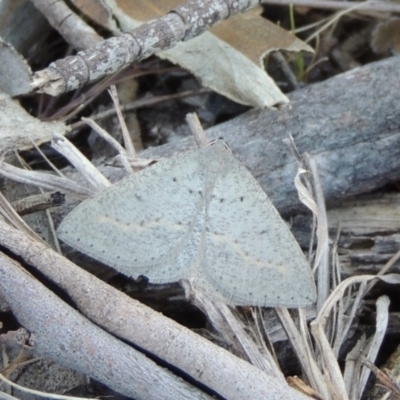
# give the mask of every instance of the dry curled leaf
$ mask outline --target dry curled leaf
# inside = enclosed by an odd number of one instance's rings
[[[71,3],[83,13],[87,17],[94,21],[99,25],[105,29],[109,30],[113,32],[118,31],[117,25],[110,12],[110,9],[104,4],[104,0],[71,0]]]
[[[174,48],[157,54],[161,58],[165,58],[189,70],[206,86],[241,104],[259,107],[269,107],[279,104],[287,103],[288,100],[262,68],[262,60],[268,52],[275,50],[300,51],[313,51],[310,47],[289,33],[264,19],[260,15],[260,8],[256,10],[234,16],[216,27],[200,36],[185,43],[180,44]],[[124,32],[140,25],[141,21],[146,21],[164,14],[182,2],[175,0],[165,1],[155,0],[151,2],[139,0],[105,0]]]
[[[372,35],[372,40],[371,45],[373,49],[376,53],[385,53],[389,51],[394,54],[400,54],[400,18],[396,17],[397,18],[391,18],[388,20],[377,25]]]

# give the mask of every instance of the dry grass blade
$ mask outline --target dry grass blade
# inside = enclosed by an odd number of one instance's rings
[[[389,298],[386,296],[381,296],[376,303],[376,310],[377,314],[376,321],[376,331],[371,341],[370,341],[367,359],[373,363],[376,359],[379,350],[382,344],[386,331],[389,317],[389,313],[388,309],[390,302]],[[359,380],[358,387],[359,394],[358,398],[353,400],[359,400],[363,393],[367,383],[370,373],[370,369],[364,365],[361,371],[361,376]]]
[[[119,153],[122,164],[128,173],[134,173],[130,163],[129,157],[125,149],[119,144],[117,140],[113,138],[110,134],[99,126],[96,122],[89,118],[84,118],[83,116],[82,121],[84,122],[97,132],[100,136],[114,147]]]
[[[311,331],[316,342],[324,378],[324,386],[316,386],[321,380],[321,372],[316,368],[305,369],[305,349],[309,349],[308,354],[311,355],[311,346],[308,341],[306,347],[304,340],[307,336],[307,330],[304,323],[301,336],[297,333],[288,313],[284,313],[281,309],[277,311],[283,325],[290,338],[291,342],[314,389],[318,390],[327,398],[358,399],[364,388],[368,377],[368,371],[360,372],[359,365],[352,365],[343,377],[337,361],[339,351],[351,327],[364,295],[366,283],[371,277],[339,284],[329,297],[331,274],[334,282],[340,279],[337,266],[333,275],[329,268],[328,226],[322,191],[318,176],[316,165],[311,157],[305,156],[307,167],[312,174],[313,190],[315,201],[310,191],[303,183],[300,177],[305,173],[304,169],[300,169],[295,179],[295,183],[300,199],[314,214],[317,222],[316,234],[318,242],[315,260],[315,268],[318,268],[318,305],[319,315],[311,324]],[[361,282],[361,287],[354,299],[350,294],[344,298],[345,291],[355,282]],[[374,358],[381,343],[382,335],[374,341],[374,350],[371,354]],[[352,386],[356,376],[357,390],[349,386],[349,377],[353,379]],[[302,160],[297,156],[300,165]],[[290,147],[295,148],[292,142]],[[334,343],[332,348],[330,342]],[[313,375],[316,371],[318,375]]]
[[[311,195],[309,190],[308,189],[303,183],[301,180],[301,176],[308,174],[308,170],[301,168],[299,168],[295,178],[294,182],[300,201],[310,209],[315,215],[318,214],[318,209],[316,203]]]
[[[122,132],[124,141],[125,149],[128,157],[134,159],[136,156],[136,152],[129,131],[122,114],[120,105],[117,91],[115,85],[111,85],[109,91],[110,95],[114,104]]]
[[[15,167],[3,161],[0,164],[0,175],[18,182],[29,185],[32,185],[46,189],[51,190],[71,191],[74,195],[78,196],[87,197],[96,194],[94,190],[84,186],[80,185],[69,179],[57,176],[47,173],[43,173],[34,171],[30,171]]]
[[[349,278],[342,282],[338,286],[331,294],[320,311],[316,319],[311,322],[311,331],[320,351],[324,370],[336,394],[339,398],[348,399],[348,387],[345,382],[336,359],[336,355],[330,345],[325,333],[326,326],[329,318],[329,315],[337,302],[344,297],[345,292],[354,284],[361,283],[365,283],[373,279],[380,279],[388,283],[400,283],[400,275],[396,274],[392,274],[379,277],[372,275],[356,276]],[[349,372],[344,374],[348,378],[350,374]]]
[[[312,387],[320,393],[324,398],[329,399],[329,387],[314,359],[312,351],[308,345],[308,341],[300,334],[295,325],[293,320],[290,315],[287,308],[275,308],[277,314],[288,336],[290,342],[299,360],[303,370]]]
[[[93,188],[95,192],[97,192],[108,187],[112,184],[102,175],[98,169],[94,167],[92,163],[66,138],[58,135],[54,135],[54,138],[52,143],[52,147],[66,157],[74,166],[88,181]]]
[[[356,316],[357,310],[359,310],[361,302],[364,296],[364,289],[367,283],[363,282],[360,286],[358,290],[355,298],[350,294],[345,298],[347,303],[345,306],[343,303],[343,299],[339,299],[339,304],[337,316],[337,325],[335,331],[336,334],[334,338],[333,344],[333,348],[334,354],[338,357],[340,349],[345,340],[353,322]]]
[[[284,377],[271,354],[266,350],[266,354],[262,354],[254,342],[249,336],[244,329],[242,321],[222,302],[211,300],[202,290],[195,287],[188,281],[184,279],[181,283],[185,290],[186,295],[190,300],[194,304],[204,312],[208,317],[214,328],[224,339],[227,344],[233,348],[235,353],[269,375],[274,377],[286,384]]]
[[[328,22],[327,22],[315,32],[306,39],[305,42],[308,43],[312,40],[319,36],[321,33],[330,27],[333,26],[338,23],[339,19],[353,11],[354,11],[359,8],[364,4],[362,3],[354,3],[356,4],[347,9],[338,12],[330,18]]]
[[[366,342],[366,336],[363,334],[357,342],[351,351],[347,354],[346,358],[346,362],[343,377],[344,375],[344,380],[346,389],[349,394],[350,399],[358,398],[358,385],[354,383],[359,381],[361,365],[359,360],[359,356],[363,348],[365,348]]]
[[[311,324],[311,331],[317,343],[317,346],[321,355],[322,361],[323,376],[325,377],[325,381],[329,383],[331,390],[329,398],[345,400],[349,398],[347,393],[342,374],[335,355],[330,345],[326,335],[321,325],[314,324],[315,320]]]
[[[362,357],[361,361],[363,365],[367,366],[375,375],[378,380],[383,387],[390,392],[380,399],[383,400],[389,399],[392,400],[400,400],[400,387],[398,383],[398,377],[397,380],[395,375],[394,377],[390,370],[385,369],[382,371],[373,364],[367,359],[364,357]]]
[[[328,225],[324,198],[322,188],[315,161],[308,153],[305,157],[305,161],[312,175],[312,182],[316,205],[317,207],[317,212],[315,215],[317,222],[317,227],[316,231],[317,239],[317,247],[314,266],[314,271],[316,268],[318,272],[318,276],[317,280],[318,284],[317,309],[319,311],[329,295],[330,289],[329,251],[329,244]]]

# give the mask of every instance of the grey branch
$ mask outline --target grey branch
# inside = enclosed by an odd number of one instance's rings
[[[152,361],[142,354],[92,323],[61,300],[26,271],[16,262],[0,252],[0,292],[10,305],[19,321],[32,333],[29,342],[35,352],[40,355],[86,374],[102,382],[122,394],[139,399],[192,399],[205,400],[211,398],[174,375],[166,369],[159,367]]]
[[[237,13],[246,11],[259,4],[261,0],[191,0],[161,17],[143,24],[137,28],[118,37],[113,37],[100,43],[89,49],[80,52],[75,56],[67,57],[51,63],[49,67],[34,74],[31,86],[33,90],[55,96],[80,88],[89,83],[116,72],[126,67],[134,61],[138,61],[148,57],[160,51],[168,49],[180,42],[196,37],[217,23]]]
[[[38,10],[44,14],[53,28],[57,29],[68,43],[78,50],[82,50],[95,45],[102,40],[102,37],[97,34],[96,31],[87,24],[77,15],[62,1],[32,0],[32,2]]]
[[[129,297],[80,268],[42,243],[29,237],[0,220],[0,243],[6,248],[42,273],[66,292],[87,320],[64,304],[37,281],[30,279],[28,273],[0,252],[0,294],[9,304],[20,323],[30,331],[36,333],[36,351],[65,365],[86,373],[120,392],[135,398],[180,398],[200,398],[192,396],[177,395],[176,391],[188,392],[187,386],[172,376],[168,380],[166,372],[155,366],[151,368],[157,377],[149,373],[151,362],[127,346],[115,343],[115,339],[101,329],[106,330],[114,335],[138,346],[179,369],[227,399],[289,398],[295,400],[306,400],[305,396],[289,387],[286,383],[264,372],[175,322]],[[131,387],[142,391],[141,395],[127,391]],[[148,384],[146,374],[158,385]],[[89,349],[92,348],[93,366],[90,361]],[[141,367],[136,361],[140,358],[145,364]],[[127,390],[122,390],[122,383],[127,384]],[[118,360],[114,363],[112,353]],[[88,320],[92,321],[98,326],[93,326]],[[114,368],[112,374],[108,367]],[[143,385],[137,383],[142,379]],[[165,390],[161,395],[159,390]],[[100,359],[108,361],[102,363]]]

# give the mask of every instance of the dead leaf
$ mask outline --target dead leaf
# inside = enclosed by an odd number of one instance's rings
[[[30,149],[33,142],[38,145],[51,140],[55,133],[61,135],[65,134],[67,129],[64,123],[60,122],[42,122],[36,118],[30,115],[20,106],[18,102],[10,98],[7,94],[0,92],[0,155],[7,151],[15,149],[22,150]]]
[[[207,32],[196,38],[181,44],[172,49],[159,53],[158,56],[169,60],[192,72],[201,82],[205,86],[239,103],[257,107],[271,107],[278,104],[288,103],[288,99],[278,88],[262,67],[262,60],[268,52],[275,50],[300,51],[313,51],[310,47],[283,29],[260,17],[260,9],[251,12],[235,16],[213,28],[212,32]],[[130,30],[140,25],[140,23],[163,15],[181,3],[177,0],[162,1],[158,0],[149,1],[139,0],[103,0],[109,7],[123,31]]]
[[[376,53],[385,53],[389,51],[394,54],[400,54],[400,18],[390,18],[390,19],[377,25],[372,35],[372,40],[371,45],[373,49]]]
[[[78,9],[87,17],[94,21],[99,25],[104,28],[113,32],[119,31],[117,25],[110,12],[110,8],[105,5],[103,0],[71,0],[71,3]]]

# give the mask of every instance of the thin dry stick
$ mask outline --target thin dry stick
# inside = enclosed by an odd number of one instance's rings
[[[130,135],[126,124],[122,114],[120,105],[117,91],[115,85],[110,85],[109,92],[113,102],[118,118],[122,132],[127,156],[133,159],[136,158],[136,152]]]
[[[86,186],[80,185],[69,179],[52,175],[52,174],[34,171],[30,171],[15,167],[3,161],[0,161],[0,175],[13,180],[24,184],[33,185],[51,190],[59,190],[63,191],[68,190],[78,196],[87,197],[96,193],[96,191]]]
[[[88,181],[90,185],[95,193],[112,185],[108,180],[86,157],[66,138],[62,136],[58,135],[53,135],[52,147],[55,149],[65,157]]]
[[[361,357],[361,363],[371,369],[371,370],[384,388],[390,392],[391,390],[390,397],[385,397],[381,399],[387,398],[393,400],[400,400],[400,387],[397,381],[396,377],[392,376],[391,372],[389,370],[385,369],[382,371],[378,368],[365,357]]]
[[[289,313],[288,308],[278,307],[275,310],[287,335],[290,342],[299,360],[305,374],[313,389],[317,391],[325,398],[329,398],[329,386],[319,368],[315,360],[312,356],[312,350],[308,347],[309,345],[308,340],[304,340],[305,338],[301,335],[296,327],[294,322]]]
[[[37,234],[21,217],[17,212],[10,204],[0,191],[0,214],[4,219],[6,221],[16,228],[33,238],[42,241],[42,240]]]
[[[129,161],[128,156],[126,151],[115,138],[114,138],[105,130],[99,126],[96,122],[89,118],[82,117],[82,121],[84,122],[97,132],[98,135],[105,140],[115,148],[118,152],[120,156],[122,164],[128,173],[131,174],[134,172]]]
[[[178,43],[195,37],[206,31],[212,26],[223,20],[240,12],[244,12],[258,5],[260,0],[191,0],[163,16],[143,24],[137,28],[120,36],[108,39],[85,51],[81,51],[75,56],[70,56],[52,63],[46,69],[36,72],[32,81],[32,90],[56,96],[79,88],[89,83],[116,72],[126,67],[134,61],[138,61],[163,50],[169,49]]]
[[[58,169],[46,155],[34,141],[32,141],[32,144],[35,149],[41,156],[46,162],[47,164],[58,176],[66,178],[64,174]],[[26,164],[21,156],[17,152],[18,158],[21,164]]]
[[[400,249],[395,255],[391,257],[391,258],[382,268],[377,274],[377,276],[381,276],[387,273],[400,258]],[[364,296],[369,292],[374,285],[375,285],[376,281],[371,281],[365,290]]]
[[[190,130],[193,135],[198,148],[202,148],[206,147],[209,143],[208,139],[202,127],[199,119],[196,113],[191,113],[186,115],[186,122],[188,123]]]
[[[61,205],[65,202],[65,195],[60,192],[45,192],[38,194],[29,196],[11,203],[16,212],[21,216],[45,210],[49,208],[57,207]]]

